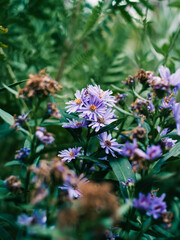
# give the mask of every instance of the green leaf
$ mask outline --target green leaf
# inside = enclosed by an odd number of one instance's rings
[[[14,161],[11,161],[5,164],[4,166],[6,167],[10,166],[14,166],[21,165],[20,161],[16,160],[12,160]]]
[[[176,1],[169,3],[168,6],[173,7],[180,8],[180,1]]]
[[[152,45],[156,52],[163,55],[164,57],[165,54],[163,50],[154,43],[152,43]]]
[[[6,85],[7,84],[2,83],[2,84],[4,87],[6,89],[10,92],[16,96],[18,96],[18,92],[11,88]]]
[[[0,43],[0,47],[2,48],[6,48],[9,47],[1,42]]]
[[[1,226],[0,227],[0,240],[13,240],[13,239],[7,231]]]
[[[133,172],[132,173],[132,168],[130,162],[125,158],[121,158],[117,159],[111,158],[113,159],[109,159],[109,162],[118,180],[120,184],[120,189],[123,196],[124,197],[126,198],[129,193],[128,194],[126,188],[123,188],[121,184],[121,182],[127,182],[128,178],[130,178],[134,180],[135,182],[135,176]]]
[[[18,85],[28,80],[24,80],[14,83],[11,84],[7,86],[9,87],[13,87]],[[0,88],[0,92],[6,90],[6,88],[4,87],[2,88]]]
[[[108,162],[103,160],[100,160],[94,157],[88,156],[79,156],[79,158],[94,162],[102,165],[103,166],[107,166],[108,164]]]
[[[14,119],[12,115],[1,109],[0,110],[0,117],[6,122],[10,125],[12,126],[14,123]]]
[[[168,153],[164,155],[164,160],[166,160],[170,158],[171,157],[175,157],[180,156],[180,142],[177,143],[172,147]]]
[[[1,138],[9,134],[14,131],[16,130],[14,129],[9,127],[9,124],[5,123],[4,123],[0,125],[0,138]]]
[[[133,93],[137,96],[136,97],[144,101],[149,102],[151,102],[149,100],[145,99],[141,96],[133,89]]]
[[[115,106],[114,108],[121,113],[126,114],[124,115],[135,116],[131,113],[126,111],[119,107]]]
[[[95,25],[98,21],[101,13],[102,5],[97,5],[99,6],[95,6],[92,10],[92,12],[88,19],[86,24],[85,27],[83,35],[83,39],[88,33],[89,35],[89,32],[91,32]]]

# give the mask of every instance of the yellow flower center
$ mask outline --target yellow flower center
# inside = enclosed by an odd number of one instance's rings
[[[70,157],[74,157],[74,153],[72,151],[69,153]]]
[[[105,146],[110,147],[111,146],[111,142],[108,140],[107,140],[104,142]]]
[[[77,122],[76,125],[77,126],[82,126],[82,123],[81,122]]]
[[[94,112],[97,108],[96,106],[92,104],[89,108],[90,111]]]
[[[104,91],[102,91],[100,95],[99,93],[99,98],[102,98],[104,93]]]
[[[105,118],[103,116],[102,118],[98,118],[97,121],[99,123],[105,123]]]
[[[80,105],[82,103],[81,99],[75,99],[76,104]]]

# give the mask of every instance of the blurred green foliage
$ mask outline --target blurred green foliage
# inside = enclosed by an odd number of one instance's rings
[[[57,99],[59,105],[64,107],[64,102],[71,98],[75,90],[84,87],[92,81],[102,85],[106,89],[112,85],[123,89],[121,82],[129,75],[133,75],[138,69],[142,68],[156,72],[160,64],[167,65],[173,71],[179,67],[180,52],[179,39],[180,41],[179,8],[178,1],[151,1],[141,0],[136,2],[128,0],[124,1],[119,0],[113,1],[103,1],[93,8],[90,4],[81,0],[77,1],[65,0],[52,1],[34,0],[0,0],[0,7],[1,11],[0,18],[0,24],[9,31],[5,34],[0,34],[0,40],[7,48],[0,49],[0,56],[1,108],[12,114],[19,114],[25,111],[19,105],[19,100],[15,101],[16,97],[4,89],[3,83],[10,85],[16,82],[28,79],[28,74],[35,73],[46,67],[51,76],[58,79],[63,87],[61,94]],[[1,152],[1,165],[7,158],[13,159],[16,149],[22,146],[22,137],[19,133],[9,129],[12,133],[2,140],[0,148]],[[58,141],[65,143],[67,139],[66,135],[64,131],[59,132],[57,126],[51,126],[51,131],[58,132],[57,136]],[[7,126],[1,120],[1,136]],[[23,86],[22,82],[21,84],[13,87],[14,91]]]

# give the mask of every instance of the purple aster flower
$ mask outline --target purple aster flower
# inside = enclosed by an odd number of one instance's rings
[[[133,157],[136,149],[137,149],[138,146],[137,143],[136,139],[133,139],[133,143],[131,144],[130,142],[126,142],[123,148],[122,147],[122,152],[120,153],[124,156]]]
[[[65,161],[69,162],[74,159],[75,159],[79,156],[81,155],[80,150],[83,148],[81,147],[75,147],[73,148],[68,148],[68,150],[64,150],[59,152],[58,157],[61,157],[63,162]]]
[[[176,121],[177,132],[179,136],[180,134],[180,103],[175,103],[173,107],[173,111],[174,117]]]
[[[84,104],[80,110],[79,108],[79,112],[81,112],[80,117],[84,117],[88,120],[92,120],[97,121],[98,116],[99,117],[102,117],[105,113],[107,107],[105,105],[103,101],[95,96],[91,96],[90,94],[90,98],[89,101],[85,102],[84,103]]]
[[[100,139],[100,143],[101,147],[105,149],[106,154],[107,154],[111,153],[113,157],[117,157],[116,156],[114,153],[114,151],[120,153],[121,153],[122,150],[118,148],[121,146],[121,145],[116,142],[116,139],[112,139],[112,137],[110,133],[108,136],[107,132],[103,132],[105,133],[100,134],[98,138]]]
[[[151,197],[152,199],[150,192],[147,196],[143,195],[145,194],[139,193],[139,197],[138,199],[134,198],[133,201],[133,207],[143,210],[148,210],[150,206],[151,202]]]
[[[132,178],[128,178],[126,182],[121,182],[120,184],[124,186],[125,187],[129,187],[134,185],[135,183],[135,182]]]
[[[72,100],[66,103],[68,106],[64,107],[68,109],[67,112],[69,113],[73,113],[80,109],[82,107],[83,103],[84,96],[83,98],[84,90],[84,88],[83,90],[82,88],[81,93],[78,89],[75,94],[76,99],[74,100]]]
[[[68,192],[68,195],[70,199],[79,198],[82,196],[82,195],[79,188],[80,184],[83,184],[88,182],[88,179],[83,177],[85,176],[82,174],[78,177],[76,177],[74,172],[72,172],[72,176],[71,174],[68,179],[67,178],[63,185],[63,186],[58,187],[62,190],[64,190]]]
[[[92,127],[94,130],[94,127],[96,132],[97,132],[101,129],[100,128],[110,124],[111,123],[117,120],[118,119],[114,119],[114,111],[111,110],[111,108],[109,108],[102,117],[98,117],[97,120],[98,121],[94,121],[88,125],[90,126],[88,127]]]
[[[171,85],[179,88],[180,86],[180,69],[178,69],[175,73],[171,75],[170,72],[170,70],[166,67],[160,66],[159,71],[159,72],[161,76],[167,83]]]
[[[15,154],[15,159],[20,159],[18,160],[25,159],[30,153],[30,148],[23,147],[25,148],[20,148],[22,149],[18,150],[16,156]]]
[[[166,208],[167,208],[166,202],[164,201],[163,201],[166,195],[164,194],[162,194],[161,197],[153,197],[150,202],[150,206],[146,214],[149,216],[151,216],[155,219],[159,218],[161,215],[167,212]]]
[[[23,226],[28,226],[33,224],[33,225],[35,224],[43,226],[46,224],[47,219],[46,215],[46,211],[42,210],[35,210],[32,215],[33,216],[28,216],[28,215],[24,213],[18,216],[17,220],[18,224],[22,225]]]
[[[88,89],[89,94],[95,96],[100,99],[103,100],[103,101],[105,105],[110,107],[115,105],[116,101],[114,96],[111,96],[112,92],[112,91],[109,90],[105,91],[102,90],[99,85],[94,85],[96,86],[90,85],[89,85],[87,89]]]
[[[151,145],[153,146],[148,146],[145,154],[145,152],[144,152],[140,149],[136,149],[136,151],[135,152],[140,156],[147,159],[148,160],[152,160],[156,158],[161,156],[162,155],[162,151],[159,145],[155,146],[157,145]]]
[[[35,134],[38,139],[44,144],[47,145],[51,144],[54,140],[54,136],[53,138],[52,134],[48,133],[46,130],[46,128],[42,127],[37,127],[36,132]]]
[[[62,126],[62,127],[67,128],[74,128],[72,129],[77,128],[87,127],[87,121],[84,119],[78,121],[74,119],[72,119],[72,121],[68,119],[67,118],[68,122],[69,123],[64,123]]]

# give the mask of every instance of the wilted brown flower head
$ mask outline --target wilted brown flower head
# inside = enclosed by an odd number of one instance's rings
[[[144,158],[140,156],[136,153],[135,152],[134,157],[133,155],[130,159],[132,162],[132,168],[133,172],[138,172],[140,170],[147,170],[148,166],[148,161]]]
[[[147,130],[142,127],[138,127],[140,126],[137,127],[133,129],[132,130],[132,138],[134,138],[141,139],[145,137],[147,131],[145,131]]]
[[[34,165],[30,166],[29,171],[31,171],[35,173],[35,175],[32,180],[33,185],[33,189],[31,192],[31,203],[34,204],[35,204],[41,201],[47,196],[48,192],[45,186],[50,183],[50,166],[48,162],[44,160],[43,159],[40,163],[40,166],[38,167]]]
[[[60,84],[50,77],[48,73],[46,73],[46,69],[40,70],[38,74],[31,74],[30,73],[29,78],[24,88],[19,90],[19,96],[21,96],[29,98],[41,95],[45,95],[46,97],[50,92],[53,96],[57,90],[58,91],[63,88],[62,87]]]
[[[80,190],[83,196],[79,199],[80,203],[80,208],[81,208],[80,212],[82,212],[86,217],[95,218],[99,215],[110,217],[114,219],[116,218],[116,214],[118,207],[118,203],[117,199],[115,195],[111,193],[111,185],[107,183],[101,184],[91,183],[93,182],[85,184],[80,185]]]
[[[6,184],[8,189],[14,193],[18,193],[19,192],[20,194],[21,190],[21,182],[17,176],[12,176],[8,177],[5,181]]]
[[[69,169],[64,163],[59,160],[59,158],[55,158],[52,160],[50,172],[52,177],[56,183],[60,184],[66,180],[70,170]]]
[[[68,208],[64,208],[66,209],[61,209],[58,214],[58,217],[57,222],[59,229],[61,229],[67,227],[72,227],[76,226],[77,223],[79,218],[79,214],[77,210],[78,209]]]
[[[136,76],[138,81],[143,84],[146,84],[149,77],[149,76],[145,70],[144,69],[140,69],[142,70],[139,70],[135,76]]]

